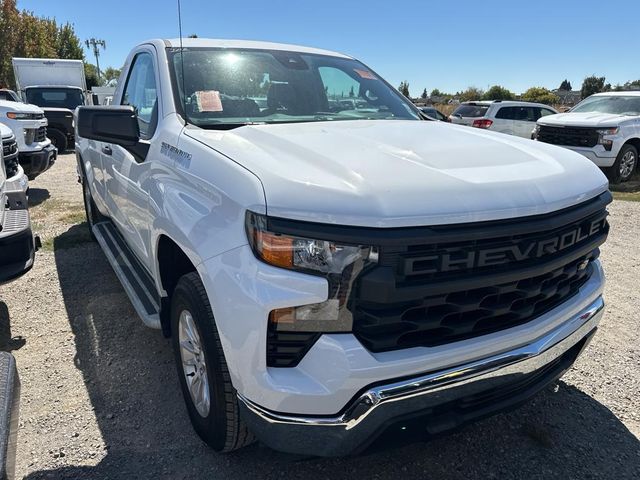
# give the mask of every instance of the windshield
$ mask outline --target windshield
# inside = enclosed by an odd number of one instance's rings
[[[622,96],[612,95],[610,96],[593,96],[584,100],[571,110],[571,113],[578,113],[593,112],[633,116],[640,115],[640,96]]]
[[[26,103],[34,104],[40,107],[49,108],[64,108],[72,110],[79,106],[84,104],[82,91],[74,88],[57,88],[35,87],[26,89]]]
[[[184,50],[184,67],[179,50],[169,50],[174,90],[177,94],[176,102],[180,105],[186,103],[186,116],[190,123],[207,128],[231,127],[251,123],[274,123],[370,119],[392,119],[421,120],[420,116],[408,101],[364,65],[354,60],[329,56],[280,51],[229,49],[197,48]],[[185,96],[182,91],[182,75],[183,67]]]
[[[481,117],[485,115],[489,107],[486,105],[462,104],[455,109],[452,115],[456,116],[465,117]]]

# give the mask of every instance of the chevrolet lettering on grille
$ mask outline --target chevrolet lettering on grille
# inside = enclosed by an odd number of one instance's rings
[[[588,221],[571,229],[550,237],[544,237],[540,239],[529,239],[507,245],[475,250],[471,247],[451,249],[425,256],[406,258],[404,264],[404,275],[418,275],[467,270],[525,261],[543,257],[568,249],[592,237],[605,233],[608,226],[605,215],[596,219]]]

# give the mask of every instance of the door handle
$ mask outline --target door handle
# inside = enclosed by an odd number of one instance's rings
[[[110,146],[103,146],[102,148],[102,152],[103,154],[111,156],[112,154],[112,150]]]

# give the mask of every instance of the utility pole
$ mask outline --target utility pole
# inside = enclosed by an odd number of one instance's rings
[[[86,46],[88,49],[92,49],[96,60],[96,64],[97,72],[98,82],[101,83],[101,78],[99,62],[99,47],[102,47],[103,50],[106,49],[106,41],[99,39],[92,38],[85,41]]]

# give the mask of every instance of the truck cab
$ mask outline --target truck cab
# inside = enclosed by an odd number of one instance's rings
[[[399,432],[416,428],[432,436],[521,403],[567,372],[594,334],[603,312],[604,277],[597,250],[608,236],[607,205],[611,200],[607,180],[597,167],[572,151],[494,132],[429,121],[410,102],[369,67],[348,55],[307,47],[241,40],[161,39],[144,42],[131,51],[110,107],[80,107],[77,111],[76,154],[89,226],[143,322],[171,338],[180,384],[191,422],[199,436],[216,451],[232,451],[257,439],[278,450],[332,457],[361,451],[386,429]],[[357,101],[332,109],[351,94]]]
[[[78,106],[87,105],[87,91],[83,63],[79,60],[12,58],[17,87],[24,101],[42,108],[48,121],[48,135],[55,147],[61,152],[74,147],[74,135],[73,112]]]

